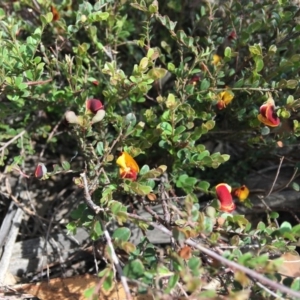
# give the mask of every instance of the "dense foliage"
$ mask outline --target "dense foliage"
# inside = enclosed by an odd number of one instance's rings
[[[24,162],[29,163],[31,155],[41,152],[47,144],[49,155],[62,151],[69,155],[63,163],[49,164],[45,160],[36,165],[35,177],[46,180],[57,174],[73,173],[75,184],[85,192],[85,201],[75,208],[67,230],[74,233],[79,225],[89,228],[92,239],[97,240],[104,235],[108,241],[105,257],[108,265],[99,274],[106,289],[112,289],[118,263],[114,258],[114,249],[122,250],[129,255],[120,267],[127,278],[138,283],[140,291],[145,292],[149,286],[158,299],[169,293],[174,298],[178,295],[187,293],[195,298],[208,297],[216,300],[218,295],[232,297],[274,299],[274,295],[290,297],[286,290],[270,286],[272,291],[262,288],[269,283],[264,282],[241,269],[226,263],[232,261],[265,275],[275,283],[283,281],[278,272],[279,260],[270,260],[270,254],[274,248],[281,254],[295,249],[300,233],[300,225],[293,226],[287,222],[277,224],[278,213],[270,211],[266,223],[251,224],[247,218],[234,212],[237,205],[252,207],[243,181],[253,166],[265,166],[266,161],[279,164],[278,157],[284,152],[287,159],[296,166],[297,155],[290,150],[298,141],[300,126],[298,119],[299,95],[300,37],[299,9],[296,3],[282,0],[242,1],[177,1],[76,1],[2,1],[0,10],[1,44],[0,52],[1,70],[0,74],[1,94],[0,108],[1,150],[1,164],[11,170],[22,170],[25,175]],[[134,224],[145,230],[159,227],[174,238],[162,256],[146,238],[132,242],[129,224]],[[283,283],[295,290],[300,290],[299,280],[287,278]],[[163,205],[163,213],[159,216],[151,209],[153,203]],[[151,220],[135,214],[140,207],[152,215]],[[106,230],[107,225],[115,221],[119,227],[109,234]],[[64,135],[58,136],[51,134],[57,125],[64,129]],[[235,187],[232,195],[243,202],[232,203],[231,185]],[[254,242],[260,246],[258,252],[251,249]],[[299,190],[298,185],[291,180],[290,185]],[[215,289],[207,284],[218,281]],[[228,247],[219,248],[222,242]],[[203,252],[203,247],[211,252]]]

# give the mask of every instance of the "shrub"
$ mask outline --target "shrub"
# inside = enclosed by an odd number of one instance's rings
[[[200,299],[225,294],[234,297],[254,297],[261,295],[266,299],[273,299],[274,295],[293,295],[292,291],[279,284],[281,278],[277,271],[278,261],[269,259],[274,246],[281,253],[294,249],[299,233],[299,225],[293,226],[287,222],[277,226],[278,213],[267,212],[268,222],[253,226],[245,216],[235,213],[236,207],[246,205],[251,208],[244,181],[253,164],[267,157],[270,161],[280,155],[280,146],[289,147],[296,143],[299,135],[298,109],[299,105],[298,71],[300,62],[298,50],[300,29],[297,6],[286,1],[233,1],[220,5],[212,1],[191,3],[173,0],[162,3],[155,1],[121,1],[117,3],[103,1],[53,4],[24,1],[16,2],[5,1],[0,12],[1,26],[0,77],[2,92],[0,106],[2,151],[1,164],[10,164],[12,169],[19,168],[28,156],[40,150],[32,146],[34,139],[40,146],[60,119],[68,122],[66,135],[75,141],[81,154],[48,171],[42,163],[37,166],[35,176],[45,180],[56,174],[74,173],[74,183],[85,192],[85,202],[74,209],[68,231],[75,232],[78,226],[88,227],[94,241],[105,235],[107,242],[107,267],[99,273],[107,290],[112,289],[115,267],[129,279],[138,282],[140,291],[145,291],[150,285],[158,298],[165,294],[176,296],[176,289]],[[136,241],[130,237],[133,224],[145,231],[154,227],[173,237],[172,242],[161,257],[146,237]],[[235,148],[238,155],[210,150],[207,142],[216,140]],[[120,266],[114,254],[115,249],[121,249],[129,255],[124,266]],[[53,137],[46,142],[55,150],[62,141]],[[150,219],[135,213],[135,204],[150,214]],[[299,290],[298,279],[284,283],[294,290]],[[162,205],[163,213],[158,215],[152,208],[152,203]],[[218,288],[209,288],[206,283],[219,278]],[[120,226],[109,233],[106,226],[114,222]],[[251,247],[255,240],[261,251],[253,251]],[[13,145],[23,149],[17,156]],[[232,197],[239,198],[242,202],[234,203]],[[84,162],[77,168],[80,156]]]

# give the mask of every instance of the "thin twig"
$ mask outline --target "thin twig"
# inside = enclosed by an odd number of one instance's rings
[[[49,135],[45,144],[44,145],[42,150],[39,156],[40,160],[43,157],[44,153],[49,142],[52,138],[57,130],[59,126],[63,121],[65,118],[65,117],[64,115],[62,119],[61,117],[61,119],[55,126]]]
[[[104,234],[106,238],[108,247],[110,248],[111,253],[111,257],[113,262],[120,277],[122,285],[124,289],[126,295],[126,299],[128,300],[132,300],[132,299],[126,277],[123,274],[123,272],[118,258],[115,252],[114,247],[112,243],[110,235],[106,227],[104,227],[103,221],[102,223],[102,227],[105,228],[104,232]]]
[[[266,196],[266,197],[270,196],[270,195],[273,191],[275,185],[277,181],[281,168],[284,158],[284,157],[283,155],[280,159],[280,161],[279,165],[277,169],[276,175],[272,184],[271,188]]]
[[[126,294],[127,300],[132,300],[132,299],[127,281],[125,276],[124,275],[117,256],[114,250],[111,239],[110,235],[107,229],[104,225],[104,224],[100,219],[101,225],[102,223],[102,228],[105,228],[104,232],[105,238],[106,236],[107,243],[111,251],[111,256],[114,264],[120,277],[124,290]],[[79,174],[83,181],[85,192],[85,199],[88,206],[97,214],[101,211],[104,211],[104,209],[97,205],[93,202],[89,193],[87,180],[86,175],[83,171],[83,173]]]
[[[28,132],[26,131],[28,130],[24,130],[22,131],[18,134],[12,138],[12,139],[7,142],[0,148],[0,152],[7,148],[8,146],[18,139],[23,135]]]
[[[264,198],[270,196],[274,189],[276,183],[278,179],[278,177],[280,173],[281,167],[284,160],[284,156],[283,155],[280,159],[280,162],[278,167],[277,170],[276,174],[271,187],[268,193],[265,197],[261,196],[258,196],[258,197],[262,202],[268,211],[272,211],[271,209],[264,200]],[[274,219],[275,225],[276,223],[277,228],[279,228],[279,225],[277,219]]]
[[[88,185],[86,175],[84,172],[80,174],[81,179],[82,178],[84,186],[85,194],[85,199],[88,206],[97,214],[101,211],[104,211],[104,209],[94,203],[89,193]]]
[[[54,79],[46,79],[48,80],[40,81],[29,81],[25,82],[28,86],[39,85],[45,84],[50,82]]]
[[[265,286],[259,282],[256,281],[255,284],[266,291],[268,293],[277,299],[285,300],[283,299],[285,298],[280,297],[275,293]]]
[[[164,224],[165,223],[163,219],[147,204],[142,203],[145,210],[147,212],[152,216],[153,216],[154,219],[162,224]]]
[[[169,225],[170,219],[171,219],[169,209],[166,200],[166,195],[164,183],[166,180],[166,178],[164,176],[167,174],[163,174],[163,176],[161,178],[161,183],[159,187],[160,195],[161,193],[162,203],[162,207],[164,215],[164,219],[167,225],[168,223]]]
[[[293,174],[292,175],[290,179],[285,185],[280,188],[275,191],[278,192],[279,192],[283,190],[289,186],[290,184],[295,178],[298,171],[298,168],[296,167]]]

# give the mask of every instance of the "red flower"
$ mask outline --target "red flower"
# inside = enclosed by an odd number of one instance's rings
[[[221,183],[216,186],[216,191],[217,197],[220,202],[221,206],[220,205],[220,210],[226,212],[232,212],[236,207],[235,202],[234,204],[233,199],[231,193],[231,186],[227,185],[229,184]]]
[[[275,110],[275,103],[273,99],[273,98],[270,97],[267,101],[267,102],[263,104],[260,108],[260,114],[257,116],[259,121],[266,125],[271,127],[275,127],[279,125],[280,124],[280,120]]]

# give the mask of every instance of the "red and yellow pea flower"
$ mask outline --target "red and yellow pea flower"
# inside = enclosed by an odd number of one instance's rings
[[[243,186],[237,188],[233,188],[231,194],[239,199],[240,202],[243,202],[248,198],[249,194],[249,190],[245,185],[241,185]]]
[[[137,176],[139,172],[139,167],[133,157],[126,152],[122,152],[121,154],[116,161],[117,164],[120,168],[119,172],[121,177],[121,178],[125,178],[130,179],[134,181],[137,179]]]
[[[232,189],[230,185],[223,183],[221,183],[216,186],[216,191],[217,197],[220,202],[220,210],[224,212],[229,212],[229,213],[235,210],[236,206],[233,200],[231,193]]]
[[[91,120],[90,124],[93,124],[101,121],[105,116],[105,112],[104,107],[101,101],[97,99],[89,99],[87,100],[86,101],[86,110],[85,114],[88,115],[94,115]],[[88,119],[83,117],[84,116],[78,116],[72,111],[68,111],[65,113],[65,117],[68,122],[72,124],[79,124],[80,126],[84,126],[89,123]]]
[[[259,121],[268,126],[272,127],[276,127],[280,124],[280,120],[275,110],[275,103],[273,99],[273,98],[270,97],[260,108],[260,113],[257,117]]]
[[[97,99],[88,99],[86,102],[86,113],[89,114],[93,114],[94,116],[91,121],[91,124],[93,124],[101,121],[105,116],[105,112],[104,107],[101,101]]]
[[[91,114],[95,115],[99,110],[104,109],[104,107],[101,101],[97,99],[89,99],[87,100],[86,101],[86,112],[87,114]]]
[[[218,99],[217,106],[219,110],[221,110],[226,107],[226,106],[230,104],[234,97],[234,95],[230,90],[226,90],[218,94]]]

